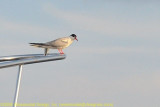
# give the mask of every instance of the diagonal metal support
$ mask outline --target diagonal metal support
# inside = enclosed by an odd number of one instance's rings
[[[22,65],[19,65],[19,69],[17,77],[16,87],[14,99],[13,103],[13,107],[17,107],[17,102],[19,94],[20,85],[22,73]]]

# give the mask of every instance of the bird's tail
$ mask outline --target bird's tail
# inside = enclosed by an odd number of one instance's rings
[[[42,43],[30,43],[29,42],[30,46],[40,47],[41,48],[45,48],[49,46],[48,44]]]

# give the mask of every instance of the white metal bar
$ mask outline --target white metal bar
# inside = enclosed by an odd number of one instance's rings
[[[52,61],[61,60],[66,58],[66,55],[64,54],[62,55],[58,54],[54,53],[56,54],[50,54],[46,56],[43,55],[45,54],[37,54],[29,55],[21,56],[23,55],[19,56],[3,57],[0,58],[0,69],[3,68],[5,68],[19,65],[23,65],[37,63]]]
[[[17,102],[19,93],[20,85],[22,72],[22,65],[19,65],[19,69],[17,77],[16,87],[14,99],[13,103],[13,107],[16,107],[17,106]]]

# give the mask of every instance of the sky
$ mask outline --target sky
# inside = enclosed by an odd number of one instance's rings
[[[159,98],[160,100],[160,71],[160,12],[160,2],[155,0],[143,0],[139,1],[133,0],[112,1],[106,0],[11,0],[0,0],[0,50],[1,48],[0,56],[4,56],[26,54],[34,54],[43,53],[43,49],[31,47],[28,43],[33,42],[47,42],[61,37],[68,36],[72,34],[76,34],[79,41],[74,43],[68,48],[63,50],[67,56],[65,60],[30,65],[26,65],[23,67],[23,71],[19,97],[18,102],[21,103],[99,103],[113,103],[115,107],[159,107],[160,105]],[[0,69],[0,103],[12,102],[14,97],[16,79],[18,67]],[[58,53],[58,50],[50,50],[49,53]]]

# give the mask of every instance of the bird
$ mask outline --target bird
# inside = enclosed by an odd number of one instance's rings
[[[31,47],[32,46],[40,48],[44,48],[44,55],[46,56],[48,53],[49,49],[58,49],[58,50],[60,54],[64,54],[65,53],[61,50],[65,48],[66,48],[72,44],[74,40],[77,40],[78,42],[77,36],[74,34],[69,35],[71,36],[59,38],[49,42],[43,43],[29,43]]]

